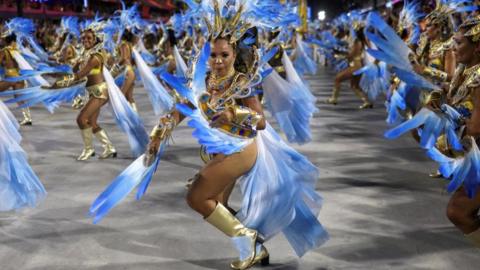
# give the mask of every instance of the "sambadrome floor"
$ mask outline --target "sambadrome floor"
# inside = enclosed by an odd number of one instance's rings
[[[99,225],[93,225],[87,214],[90,203],[116,175],[132,162],[126,137],[117,128],[106,106],[100,122],[110,135],[119,152],[119,158],[101,161],[94,158],[87,162],[76,162],[75,157],[81,152],[82,144],[75,120],[77,112],[65,106],[52,115],[39,106],[32,110],[35,126],[22,128],[24,148],[27,152],[32,166],[42,180],[48,192],[48,197],[38,208],[18,213],[4,213],[0,215],[0,270],[121,270],[164,269],[168,270],[225,269],[236,254],[228,239],[204,222],[200,216],[189,209],[184,199],[186,180],[195,174],[202,164],[198,154],[198,144],[190,137],[191,130],[184,124],[176,130],[174,143],[168,150],[145,197],[139,202],[132,197],[123,202]],[[373,110],[360,111],[356,108],[360,103],[346,86],[342,90],[340,104],[334,107],[321,102],[331,94],[333,73],[323,70],[316,77],[309,77],[309,82],[317,97],[320,110],[313,123],[314,142],[297,148],[321,168],[321,176],[317,188],[326,200],[319,218],[332,237],[324,246],[297,259],[284,238],[278,237],[267,243],[271,256],[272,265],[264,269],[297,269],[314,270],[333,269],[478,270],[480,266],[480,255],[449,222],[444,214],[449,195],[444,192],[445,180],[428,178],[428,173],[435,169],[434,165],[416,145],[409,135],[394,141],[388,141],[381,136],[386,129],[384,105],[379,101]],[[156,122],[145,91],[138,87],[135,93],[140,112],[149,130]],[[233,206],[238,206],[239,197],[237,189],[233,197]]]

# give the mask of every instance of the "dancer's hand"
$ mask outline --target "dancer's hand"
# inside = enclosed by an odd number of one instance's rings
[[[441,109],[442,101],[442,93],[437,91],[433,91],[428,97],[427,99],[427,103],[426,104],[428,108],[435,111],[435,110],[439,110]]]
[[[212,122],[211,120],[210,126],[215,128],[223,125],[230,124],[232,121],[234,117],[234,116],[233,112],[229,109],[227,109],[223,111],[216,114],[212,117]]]
[[[144,166],[147,167],[151,166],[153,163],[158,152],[161,141],[161,139],[159,138],[152,138],[147,148],[144,158]]]
[[[413,69],[416,73],[421,75],[424,74],[425,70],[425,66],[416,64],[414,64],[413,67]]]

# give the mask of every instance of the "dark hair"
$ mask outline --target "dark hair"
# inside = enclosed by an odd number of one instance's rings
[[[122,35],[121,39],[129,42],[132,42],[134,37],[133,33],[130,30],[126,29],[125,29]]]
[[[170,29],[167,30],[168,40],[169,43],[172,47],[177,44],[175,34],[174,30]]]
[[[366,37],[365,36],[364,31],[364,27],[362,27],[355,31],[355,33],[357,38],[363,45],[367,45]]]
[[[9,44],[16,41],[17,38],[15,34],[13,33],[9,35],[4,38],[4,39],[7,45],[8,44]]]

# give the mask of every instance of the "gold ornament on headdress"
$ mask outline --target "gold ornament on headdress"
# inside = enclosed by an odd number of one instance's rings
[[[441,0],[436,0],[436,6],[434,10],[426,16],[426,19],[430,21],[431,24],[436,24],[447,25],[452,23],[451,20],[451,16],[454,12],[455,14],[455,9],[448,5],[444,4],[443,4]]]
[[[82,30],[82,32],[89,31],[91,31],[97,35],[103,28],[105,24],[101,22],[92,22]]]
[[[220,8],[217,0],[213,1],[214,5],[214,18],[212,24],[208,18],[204,17],[205,22],[208,30],[210,34],[210,40],[214,40],[218,38],[229,38],[229,43],[231,44],[235,43],[245,34],[247,30],[251,28],[251,25],[241,20],[243,9],[243,5],[240,6],[238,10],[232,18],[223,18],[220,12]]]
[[[480,15],[466,21],[459,27],[471,27],[464,35],[467,37],[472,38],[470,39],[474,42],[476,42],[480,41]]]

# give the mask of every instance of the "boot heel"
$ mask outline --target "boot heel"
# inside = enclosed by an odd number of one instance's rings
[[[116,152],[112,154],[112,158],[117,158],[117,153]]]
[[[260,261],[262,267],[263,266],[268,266],[270,264],[269,260],[269,256],[268,256],[264,258]]]

